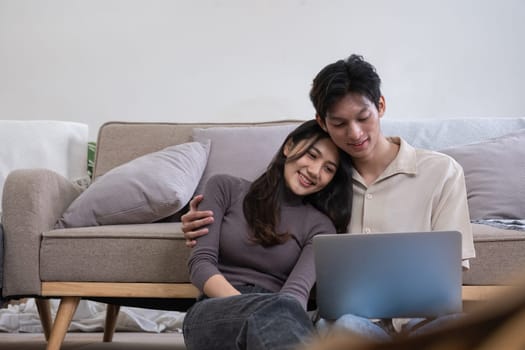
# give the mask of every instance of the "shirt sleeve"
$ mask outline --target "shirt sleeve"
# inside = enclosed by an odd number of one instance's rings
[[[472,229],[470,221],[465,180],[463,170],[459,164],[451,158],[451,161],[447,176],[447,180],[444,183],[440,199],[432,217],[432,226],[434,231],[447,230],[457,230],[461,232],[462,236],[462,251],[463,267],[469,268],[468,259],[475,257]]]
[[[200,210],[212,210],[214,214],[214,222],[207,227],[209,231],[208,234],[201,236],[196,239],[197,243],[193,249],[188,260],[188,264],[190,280],[202,293],[205,282],[214,275],[221,274],[218,268],[219,247],[221,227],[224,214],[228,204],[228,198],[230,198],[230,192],[229,187],[225,185],[220,176],[215,176],[210,178],[206,185],[204,192],[204,198],[199,207]]]

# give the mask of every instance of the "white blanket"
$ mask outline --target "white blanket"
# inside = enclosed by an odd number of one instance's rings
[[[185,313],[180,312],[156,310],[128,307],[121,307],[118,317],[116,327],[116,331],[138,331],[159,333],[162,332],[182,332],[182,324]],[[30,298],[26,303],[15,305],[9,305],[8,308],[0,309],[0,332],[16,332],[39,333],[43,332],[40,320],[34,299]],[[95,332],[103,331],[105,319],[106,304],[86,300],[82,300],[73,318],[69,331]],[[55,317],[59,301],[53,298],[50,303],[53,320]]]

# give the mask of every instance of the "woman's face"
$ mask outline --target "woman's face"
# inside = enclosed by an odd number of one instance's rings
[[[319,140],[310,147],[300,158],[286,162],[284,168],[284,176],[287,187],[296,195],[305,196],[319,191],[328,185],[335,175],[339,164],[339,152],[337,147],[328,137]],[[304,150],[307,145],[307,141],[301,141],[295,145],[287,144],[284,148],[284,155],[288,158]]]

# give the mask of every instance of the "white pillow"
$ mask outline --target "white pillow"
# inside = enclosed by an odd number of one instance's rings
[[[187,204],[191,198],[206,166],[210,147],[209,143],[191,142],[168,147],[160,151],[144,155],[129,162],[119,166],[99,177],[73,202],[56,224],[57,228],[120,224],[147,223],[156,221],[175,213]]]
[[[88,125],[83,123],[47,120],[0,120],[0,139],[2,143],[0,150],[0,199],[2,198],[4,182],[11,171],[23,168],[43,168],[52,170],[72,181],[79,179],[85,179],[88,175],[87,168]]]
[[[227,174],[240,177],[252,181],[265,171],[268,165],[289,133],[301,123],[297,122],[292,124],[265,126],[235,127],[224,127],[196,128],[192,130],[193,140],[202,142],[206,140],[210,140],[212,145],[207,165],[201,180],[196,189],[196,194],[202,194],[206,183],[211,176],[215,174]]]

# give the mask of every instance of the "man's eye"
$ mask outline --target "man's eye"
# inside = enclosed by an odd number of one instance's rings
[[[363,116],[358,119],[360,122],[363,122],[369,119],[370,115],[370,113],[367,114]]]

